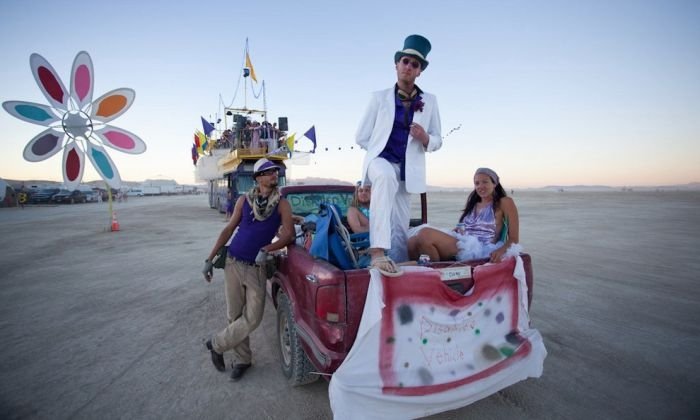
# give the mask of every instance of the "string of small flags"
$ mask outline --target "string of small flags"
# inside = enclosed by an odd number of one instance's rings
[[[455,132],[461,129],[462,125],[463,124],[459,124],[459,125],[455,127],[450,130],[444,135],[442,137],[443,140]],[[329,152],[330,151],[335,151],[335,146],[329,146],[331,147],[317,148],[316,153],[319,151]],[[338,146],[337,149],[338,151],[349,150],[355,150],[355,145],[347,146],[344,149],[343,146]],[[313,153],[310,151],[294,150],[294,153]],[[295,140],[295,145],[299,143],[300,140]],[[358,145],[357,149],[359,150],[361,149]]]

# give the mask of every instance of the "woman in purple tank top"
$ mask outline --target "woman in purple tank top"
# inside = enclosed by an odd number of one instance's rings
[[[506,255],[516,255],[520,252],[519,237],[519,222],[517,209],[513,200],[507,196],[495,171],[488,168],[478,168],[474,176],[474,189],[469,195],[463,212],[458,221],[458,227],[451,231],[444,231],[427,226],[418,229],[414,236],[410,237],[408,244],[409,257],[414,260],[424,253],[433,261],[449,260],[455,258],[460,261],[473,259],[490,258],[490,262],[498,262]]]

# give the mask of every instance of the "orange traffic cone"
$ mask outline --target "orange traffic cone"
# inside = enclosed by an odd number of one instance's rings
[[[119,223],[117,220],[116,216],[116,212],[112,212],[112,216],[111,231],[119,231],[120,229]]]

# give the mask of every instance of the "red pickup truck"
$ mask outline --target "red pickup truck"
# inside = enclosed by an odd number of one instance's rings
[[[362,316],[370,278],[369,269],[355,269],[343,270],[325,260],[313,257],[300,242],[289,246],[276,259],[277,270],[269,280],[269,290],[277,311],[277,330],[282,370],[292,386],[310,383],[322,376],[328,379],[342,363],[354,343]],[[318,211],[320,203],[325,202],[335,204],[344,217],[352,200],[354,187],[345,185],[302,185],[282,187],[282,194],[290,202],[294,215],[307,216]],[[461,267],[467,274],[463,276],[455,276],[453,271],[446,284],[460,294],[472,288],[473,282],[470,273],[474,266],[485,263],[486,260],[458,262],[453,261],[433,262],[429,265],[434,268]],[[528,303],[532,297],[532,268],[530,256],[522,253],[528,288]],[[412,225],[427,221],[426,195],[421,200],[421,218],[412,220]]]

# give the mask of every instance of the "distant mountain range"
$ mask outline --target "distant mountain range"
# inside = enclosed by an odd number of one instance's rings
[[[686,184],[650,186],[625,186],[615,187],[600,185],[573,185],[569,186],[561,185],[552,185],[540,188],[535,188],[531,190],[556,191],[658,191],[700,191],[700,182],[693,182]]]
[[[576,191],[580,192],[591,191],[679,191],[700,191],[700,182],[693,182],[685,184],[650,186],[620,186],[590,185],[549,185],[544,187],[532,188],[514,188],[514,190],[523,191],[551,191],[555,192]],[[353,183],[346,181],[333,178],[309,177],[291,180],[288,185],[320,184],[341,185],[353,185]],[[32,185],[47,186],[59,186],[63,183],[57,181],[39,180],[18,180],[4,179],[7,183],[13,186],[19,186],[24,183],[28,188]],[[467,192],[472,190],[471,186],[462,188],[458,187],[446,187],[429,185],[426,189],[430,192]],[[121,181],[125,187],[138,187],[151,180],[144,181]],[[83,185],[102,188],[104,187],[104,181],[100,180],[84,182]],[[157,180],[160,181],[168,181],[177,184],[174,180]]]
[[[551,185],[543,187],[533,188],[514,188],[514,190],[523,191],[552,191],[556,192],[565,191],[577,191],[581,192],[590,191],[652,191],[660,190],[669,191],[700,191],[700,182],[693,182],[693,183],[673,185],[653,186],[622,186],[616,187],[601,185]],[[331,178],[307,177],[308,178],[296,179],[290,182],[290,185],[317,184],[344,185],[353,185],[349,182]],[[467,192],[472,190],[471,186],[462,188],[456,187],[446,187],[429,185],[426,189],[430,192]]]

